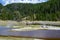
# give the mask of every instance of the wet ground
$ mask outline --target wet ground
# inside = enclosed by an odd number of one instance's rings
[[[52,38],[55,39],[59,39],[60,37],[60,30],[40,30],[28,31],[9,31],[13,28],[1,27],[0,28],[0,35],[3,36],[10,36],[17,37],[21,37],[34,38],[39,38],[48,39]]]

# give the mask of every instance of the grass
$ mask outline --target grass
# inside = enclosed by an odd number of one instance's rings
[[[40,27],[40,25],[26,25],[26,24],[23,20],[23,22],[11,21],[6,20],[8,21],[4,21],[0,20],[0,26],[6,26],[4,27],[11,26],[13,27],[11,28],[19,28],[28,27],[32,27],[32,28],[36,27]]]
[[[10,37],[0,37],[0,40],[34,40],[31,38],[22,38]]]

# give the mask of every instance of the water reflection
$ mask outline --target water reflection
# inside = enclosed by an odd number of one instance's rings
[[[11,31],[10,32],[11,28],[4,27],[0,27],[0,35],[7,36],[16,36],[21,37],[25,37],[38,38],[43,38],[44,40],[44,38],[48,40],[47,38],[56,38],[59,39],[60,37],[60,30],[40,30],[28,31],[13,31],[15,32]],[[52,39],[48,39],[50,40]]]

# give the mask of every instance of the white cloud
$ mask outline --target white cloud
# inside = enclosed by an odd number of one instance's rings
[[[1,4],[4,6],[10,3],[6,0],[2,0]]]
[[[3,0],[2,5],[4,6],[8,4],[15,3],[40,3],[48,1],[46,0],[39,0],[41,1],[37,0]]]

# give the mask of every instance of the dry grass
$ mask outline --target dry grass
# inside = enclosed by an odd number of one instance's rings
[[[40,27],[40,25],[26,25],[26,21],[16,22],[18,21],[13,21],[9,20],[11,21],[8,20],[4,21],[0,20],[0,26],[11,26],[15,28],[27,27],[32,27],[32,28],[36,27]]]
[[[34,40],[31,38],[22,38],[10,37],[0,37],[0,40]]]

